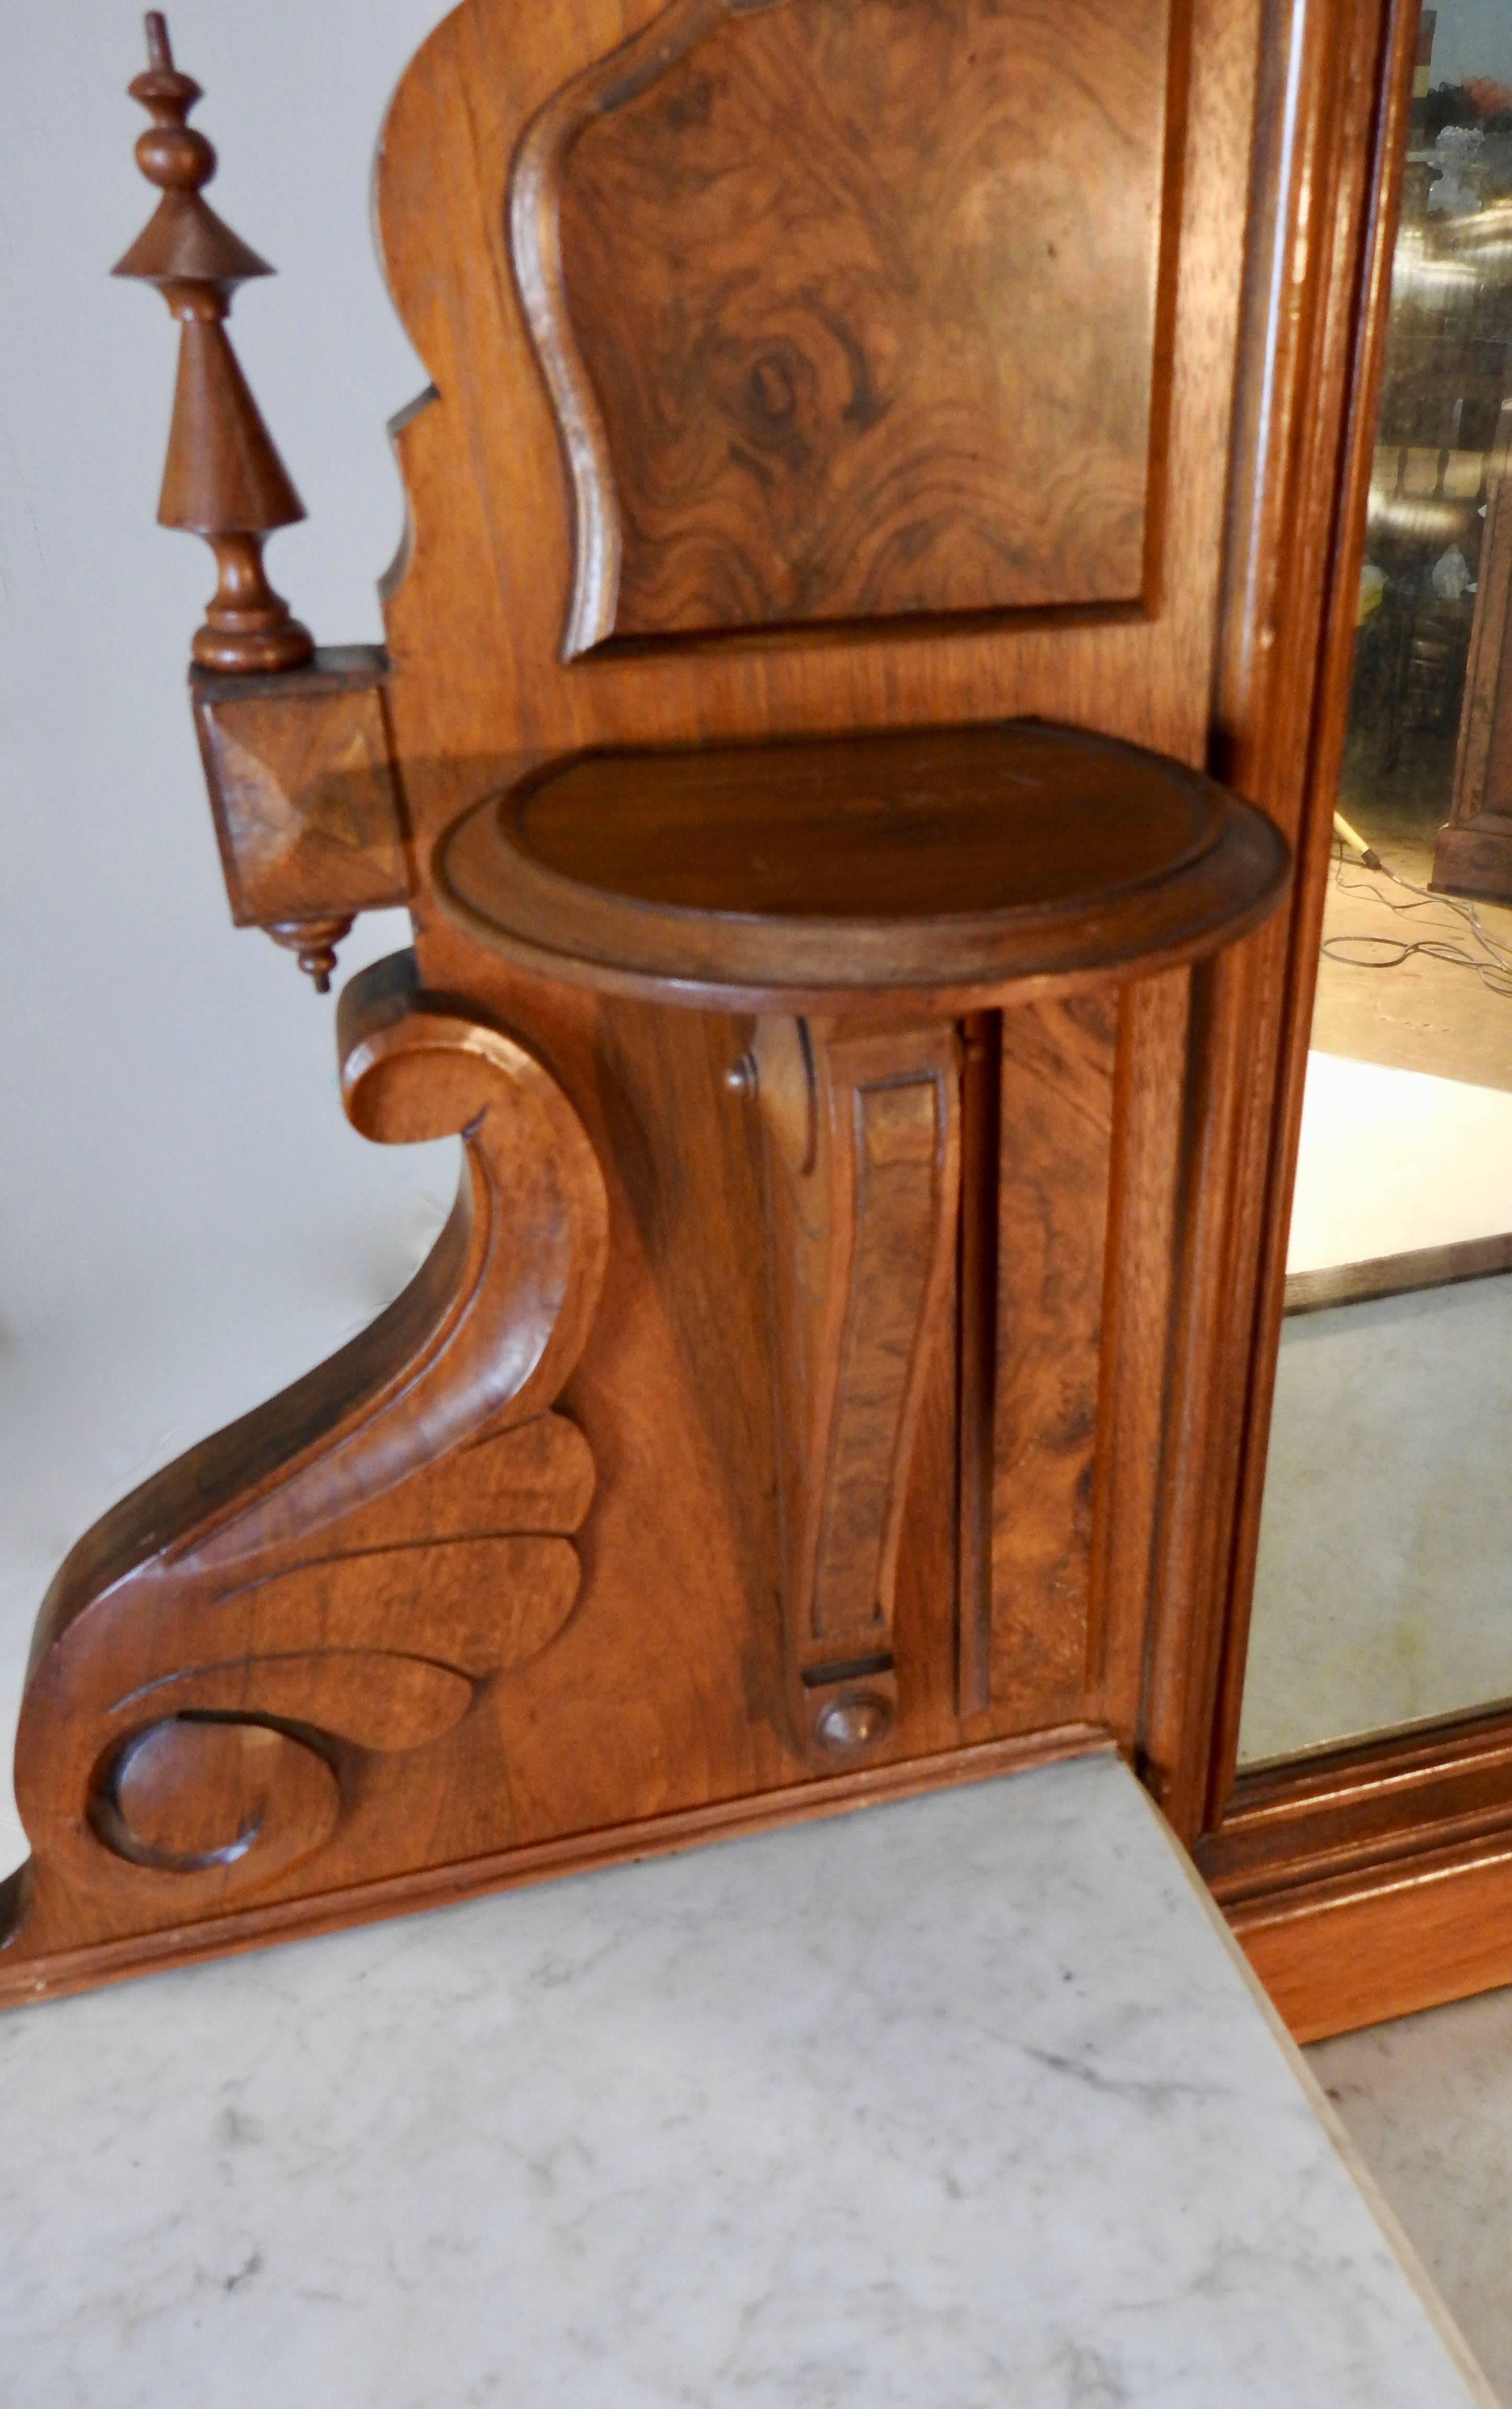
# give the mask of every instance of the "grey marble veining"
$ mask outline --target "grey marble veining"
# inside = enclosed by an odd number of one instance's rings
[[[1441,2409],[1485,2397],[1361,2197],[1177,1854],[1130,1775],[1104,1757],[153,1980],[0,2019],[0,2159],[6,2167],[0,2352],[7,2409],[458,2409],[504,2402],[511,2409]]]

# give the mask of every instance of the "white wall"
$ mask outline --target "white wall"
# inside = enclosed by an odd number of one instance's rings
[[[121,0],[55,0],[8,14],[0,180],[0,971],[6,1015],[0,1106],[0,1871],[24,1851],[7,1807],[9,1743],[32,1618],[51,1568],[84,1525],[154,1466],[322,1357],[396,1291],[426,1247],[454,1187],[454,1145],[403,1151],[366,1146],[343,1122],[335,1086],[332,1009],[260,932],[231,930],[185,699],[186,645],[214,579],[206,549],[154,524],[178,337],[154,293],[107,277],[154,202],[131,156],[144,116],[123,89],[145,61],[139,12]],[[180,64],[207,88],[197,117],[223,154],[213,203],[281,273],[243,290],[233,323],[242,359],[311,517],[270,546],[273,579],[324,642],[380,637],[374,583],[397,541],[401,503],[383,424],[425,381],[383,291],[368,234],[370,159],[389,91],[443,0],[176,0],[168,15]],[[407,941],[402,915],[362,921],[342,953],[344,972]]]
[[[1455,83],[1478,75],[1512,84],[1512,7],[1507,0],[1426,0],[1437,12],[1431,68],[1432,84]]]

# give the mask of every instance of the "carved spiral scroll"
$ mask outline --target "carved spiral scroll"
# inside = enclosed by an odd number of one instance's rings
[[[115,1753],[90,1803],[90,1822],[96,1838],[118,1856],[151,1870],[181,1875],[231,1867],[256,1850],[261,1876],[298,1862],[324,1844],[338,1821],[339,1793],[336,1773],[324,1756],[308,1743],[267,1724],[240,1718],[169,1717],[139,1730]]]
[[[431,1258],[373,1328],[281,1396],[172,1464],[95,1525],[65,1563],[40,1615],[17,1746],[17,1796],[34,1852],[25,1880],[9,1887],[4,1988],[29,1957],[121,1940],[240,1902],[363,1879],[458,1854],[480,1791],[508,1800],[489,1689],[549,1645],[574,1608],[581,1570],[571,1537],[590,1504],[594,1465],[581,1433],[552,1406],[585,1342],[604,1277],[607,1198],[595,1153],[572,1106],[546,1067],[514,1037],[430,1003],[405,954],[353,981],[338,1016],[344,1101],[357,1129],[386,1144],[460,1133],[467,1144],[458,1202]]]

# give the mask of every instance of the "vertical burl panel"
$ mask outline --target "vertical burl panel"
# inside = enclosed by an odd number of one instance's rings
[[[1117,991],[1110,988],[1066,1002],[1014,1007],[1002,1015],[996,1338],[990,1526],[991,1708],[998,1729],[1030,1729],[1084,1714],[1087,1707],[1092,1551],[1092,1517],[1118,1008]]]
[[[1058,0],[1053,8],[983,0],[673,0],[646,30],[556,95],[523,145],[514,178],[513,263],[573,473],[577,585],[565,648],[569,656],[605,639],[804,621],[1135,601],[1145,592],[1168,87],[1168,0]]]

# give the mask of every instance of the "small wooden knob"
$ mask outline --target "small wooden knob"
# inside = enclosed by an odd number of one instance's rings
[[[268,924],[267,934],[281,946],[295,953],[300,968],[312,979],[317,994],[327,994],[337,964],[337,947],[353,928],[353,916],[334,916],[319,920]]]
[[[851,1753],[872,1745],[885,1736],[892,1722],[891,1709],[886,1700],[874,1693],[854,1693],[828,1701],[815,1720],[815,1737],[822,1746],[836,1753]]]

